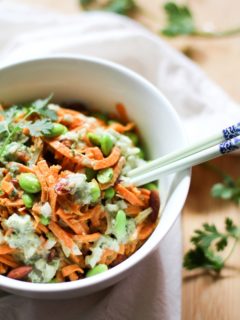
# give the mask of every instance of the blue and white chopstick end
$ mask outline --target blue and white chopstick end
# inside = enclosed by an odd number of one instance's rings
[[[240,148],[240,137],[235,137],[231,139],[223,142],[224,143],[219,144],[219,150],[221,154],[225,154],[236,150]]]
[[[226,128],[222,130],[223,136],[225,140],[229,140],[240,135],[240,123],[235,124],[237,125],[233,125]]]

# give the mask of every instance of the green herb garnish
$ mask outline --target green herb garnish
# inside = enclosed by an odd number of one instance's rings
[[[192,270],[192,269],[201,268],[214,271],[219,273],[225,265],[225,263],[231,255],[237,243],[240,239],[240,227],[234,224],[230,218],[226,218],[225,223],[225,232],[220,232],[214,224],[210,224],[204,223],[202,229],[195,230],[194,235],[191,240],[194,246],[194,248],[190,250],[185,254],[183,266],[187,269]],[[234,240],[230,253],[224,258],[217,253],[222,251],[226,248],[228,244],[230,239]]]
[[[112,12],[123,15],[127,15],[133,11],[135,8],[136,10],[136,6],[133,0],[112,0],[114,1],[109,1],[109,2],[104,8],[104,10],[111,12]]]
[[[193,15],[190,9],[187,5],[179,5],[172,1],[165,3],[164,8],[167,17],[167,23],[166,27],[161,30],[162,34],[169,37],[174,37],[182,35],[187,35],[207,37],[221,37],[234,35],[240,33],[240,27],[228,30],[222,31],[204,31],[197,28]]]
[[[39,120],[34,121],[36,122],[29,121],[23,122],[19,125],[23,128],[28,128],[31,136],[38,137],[46,135],[48,135],[51,131],[53,127],[53,123],[47,119],[43,119]]]
[[[162,31],[163,34],[167,36],[172,37],[179,35],[189,34],[193,34],[194,33],[196,29],[195,27],[195,23],[191,12],[187,6],[183,5],[178,5],[173,2],[168,2],[164,5],[164,9],[166,13],[167,17],[167,25]]]
[[[213,197],[218,198],[225,200],[231,200],[235,202],[236,204],[240,204],[240,178],[238,178],[235,182],[230,176],[226,175],[225,175],[222,183],[218,183],[213,186],[211,190],[211,193]]]
[[[0,159],[2,159],[6,146],[13,141],[17,140],[17,135],[22,132],[22,128],[27,128],[32,136],[37,137],[49,133],[53,126],[50,120],[56,120],[57,118],[56,112],[47,108],[48,104],[52,97],[52,94],[48,98],[40,100],[40,99],[35,101],[28,105],[24,106],[13,106],[6,110],[2,112],[4,119],[0,124],[0,133],[2,142],[0,146]],[[28,121],[28,118],[33,115],[36,115],[41,118],[34,121]],[[20,117],[20,120],[17,118]]]
[[[53,96],[53,94],[50,95],[50,96],[44,99],[39,99],[33,102],[29,105],[29,113],[31,114],[35,113],[39,115],[40,117],[47,118],[53,121],[56,121],[57,119],[57,115],[55,110],[52,110],[48,108],[47,107]]]
[[[102,10],[112,12],[123,15],[127,15],[129,14],[137,8],[137,7],[134,1],[132,0],[111,0],[106,2],[108,3],[99,6],[99,5],[96,4],[96,1],[92,0],[80,0],[80,3],[84,10],[88,10],[93,9]]]

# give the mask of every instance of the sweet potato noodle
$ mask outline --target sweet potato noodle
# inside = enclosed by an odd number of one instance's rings
[[[115,266],[129,257],[146,241],[155,228],[160,204],[155,184],[149,184],[143,187],[125,186],[120,177],[145,162],[142,150],[139,146],[139,138],[134,123],[129,122],[124,106],[120,104],[116,105],[117,113],[112,115],[96,112],[91,112],[81,107],[81,112],[51,103],[49,98],[22,105],[16,105],[6,108],[1,106],[0,125],[0,266],[0,274],[15,279],[40,283],[72,281],[95,275]],[[80,110],[81,105],[72,103],[67,106]]]

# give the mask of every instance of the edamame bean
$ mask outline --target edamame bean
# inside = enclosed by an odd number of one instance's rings
[[[104,134],[101,138],[100,145],[101,143],[101,149],[104,155],[107,156],[110,154],[113,147],[113,143],[112,139],[108,134]]]
[[[111,168],[105,168],[107,169],[100,170],[97,175],[97,179],[100,183],[105,184],[103,183],[107,183],[111,181],[113,177],[113,169]]]
[[[132,132],[128,132],[124,134],[127,135],[131,140],[135,146],[138,144],[139,140],[138,136],[136,136],[138,135]]]
[[[46,217],[42,215],[40,217],[40,222],[44,225],[48,225],[50,222],[50,218],[48,217]]]
[[[123,210],[119,210],[117,213],[115,220],[115,223],[113,227],[113,232],[117,239],[121,241],[126,235],[126,228],[127,220],[125,212]]]
[[[50,138],[54,137],[59,136],[66,133],[68,131],[67,127],[59,123],[53,123],[53,127],[52,128],[48,134],[45,134],[46,137]]]
[[[99,186],[97,182],[93,180],[93,181],[89,183],[90,191],[90,193],[92,200],[91,202],[97,202],[95,201],[99,200],[100,196],[101,196],[101,192]]]
[[[31,194],[25,193],[22,195],[22,199],[26,208],[32,208],[34,203],[34,196]]]
[[[89,182],[93,179],[94,179],[96,175],[96,171],[95,171],[91,168],[85,168],[85,172],[87,179],[88,183]]]
[[[87,136],[88,138],[93,145],[100,146],[101,144],[100,139],[101,141],[101,137],[98,135],[94,133],[90,132],[87,134]]]
[[[23,173],[18,176],[18,179],[20,186],[25,192],[30,193],[37,193],[41,191],[41,186],[39,181],[36,175],[31,173]]]
[[[115,196],[115,192],[114,188],[111,187],[107,189],[106,188],[104,196],[106,200],[107,199],[110,200],[111,199]]]
[[[108,269],[107,265],[103,264],[99,264],[97,265],[86,273],[86,277],[90,277],[101,273],[107,271]]]
[[[146,184],[142,187],[151,191],[153,190],[157,190],[158,188],[156,184],[154,183],[150,183]]]

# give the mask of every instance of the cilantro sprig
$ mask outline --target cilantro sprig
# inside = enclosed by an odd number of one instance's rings
[[[34,121],[36,122],[29,121],[23,122],[19,125],[23,128],[28,128],[31,136],[38,137],[49,134],[51,130],[53,127],[53,123],[47,119],[41,119],[39,120]]]
[[[174,37],[184,35],[198,36],[205,37],[222,37],[229,36],[237,34],[240,34],[240,27],[232,29],[221,31],[207,31],[201,30],[197,28],[193,14],[189,7],[186,5],[179,5],[171,1],[164,4],[164,8],[167,18],[166,26],[161,31],[162,34],[168,37]]]
[[[189,270],[200,268],[211,271],[220,272],[225,266],[227,261],[234,251],[235,247],[240,241],[240,224],[235,224],[231,218],[227,217],[225,220],[225,227],[223,231],[219,230],[216,225],[206,223],[202,225],[202,228],[195,230],[191,240],[193,247],[185,254],[183,266]],[[240,178],[235,180],[217,167],[208,163],[207,167],[217,173],[222,179],[222,183],[217,183],[212,187],[211,194],[214,198],[218,198],[224,200],[230,200],[239,206],[240,202]],[[226,256],[225,253],[226,250],[230,251]],[[228,246],[232,246],[230,250]]]
[[[18,133],[22,131],[23,128],[28,128],[31,135],[37,137],[49,133],[53,126],[52,121],[56,120],[57,116],[55,111],[48,108],[47,107],[49,103],[52,98],[52,94],[48,98],[44,99],[40,99],[35,101],[28,105],[20,106],[13,106],[6,110],[1,112],[3,116],[4,120],[0,122],[0,133],[2,142],[0,146],[0,160],[2,160],[2,157],[7,145],[13,141]],[[37,115],[39,119],[33,122],[28,120],[28,118],[33,115]],[[23,114],[23,117],[19,119],[21,120],[15,121],[19,114]]]
[[[56,121],[57,119],[57,115],[55,111],[48,108],[47,107],[53,96],[53,94],[50,95],[50,96],[44,99],[39,99],[33,102],[28,106],[29,110],[29,114],[27,117],[34,113],[39,115],[40,117],[47,118],[53,121]]]
[[[218,198],[224,200],[230,200],[234,202],[239,205],[240,205],[240,178],[239,178],[234,181],[235,180],[231,177],[227,175],[225,175],[222,183],[218,183],[213,186],[211,190],[211,193],[214,198]]]
[[[162,33],[166,36],[173,37],[179,35],[193,34],[196,30],[195,23],[192,14],[190,10],[187,6],[183,5],[178,5],[173,2],[168,2],[164,5],[164,9],[167,16],[167,25],[163,30],[162,28]]]
[[[220,272],[224,267],[226,262],[231,255],[236,245],[240,239],[240,227],[235,224],[230,218],[226,218],[225,223],[225,229],[223,232],[219,231],[217,227],[213,224],[203,224],[202,228],[195,230],[191,240],[194,246],[194,248],[190,250],[185,254],[183,266],[187,269],[190,270],[198,268],[202,268],[216,272]],[[228,245],[231,239],[233,240],[232,248],[229,253],[225,258],[218,253],[224,250]]]
[[[123,15],[127,15],[134,11],[137,7],[134,1],[135,0],[110,0],[106,2],[106,4],[101,5],[97,5],[96,1],[92,0],[80,0],[80,3],[84,10],[96,9],[105,11],[112,12]]]

